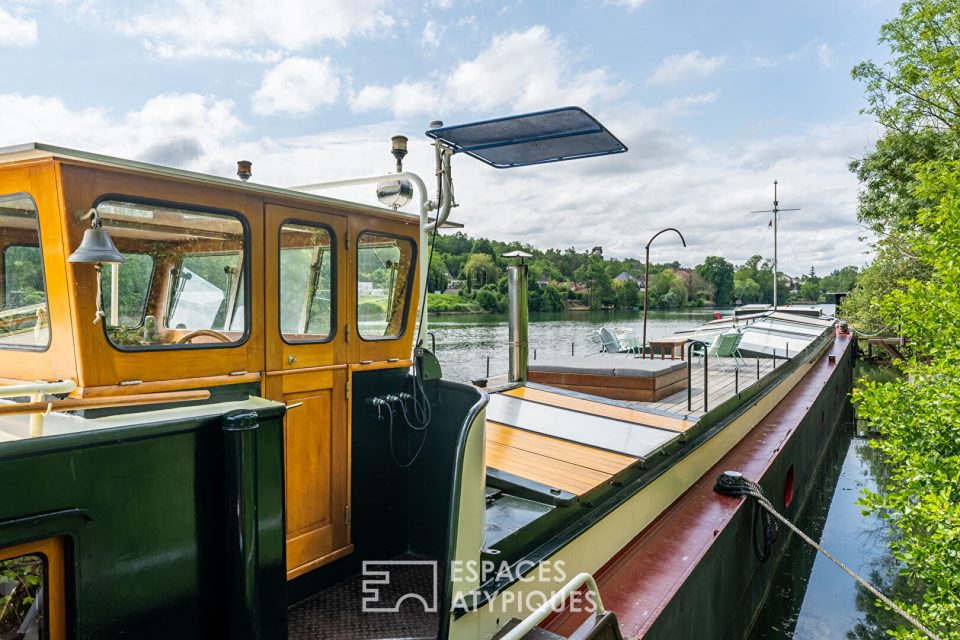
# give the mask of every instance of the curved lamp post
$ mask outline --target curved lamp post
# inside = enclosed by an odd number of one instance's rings
[[[648,302],[649,280],[650,247],[653,241],[660,235],[669,231],[673,231],[679,236],[684,247],[686,247],[685,239],[677,229],[673,228],[665,228],[655,234],[645,246],[646,257],[645,262],[644,295],[643,316],[643,333],[641,347],[641,353],[643,358],[645,358],[646,350]]]

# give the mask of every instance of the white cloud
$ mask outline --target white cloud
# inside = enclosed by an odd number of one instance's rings
[[[619,95],[625,86],[602,67],[580,70],[577,59],[568,49],[563,40],[552,36],[546,27],[536,26],[524,31],[511,32],[494,37],[490,45],[471,60],[458,63],[442,81],[403,82],[391,87],[375,86],[362,88],[350,102],[355,111],[390,108],[396,117],[406,117],[427,111],[437,104],[439,95],[443,96],[444,103],[452,107],[475,111],[486,111],[505,106],[517,110],[530,110],[553,107],[559,104],[575,104],[584,106],[607,101]]]
[[[38,29],[36,20],[18,17],[8,12],[2,7],[0,7],[0,46],[30,47],[36,44],[38,39]]]
[[[703,57],[697,49],[684,54],[677,54],[666,57],[654,71],[647,82],[651,85],[664,85],[677,83],[691,77],[705,77],[717,71],[726,62],[726,56],[708,57]]]
[[[795,49],[784,54],[774,55],[755,55],[752,59],[753,66],[761,68],[775,68],[787,63],[791,63],[807,59],[812,55],[816,57],[817,61],[824,67],[832,67],[834,63],[833,50],[829,44],[821,41],[817,38],[813,38]]]
[[[425,113],[431,113],[436,103],[436,97],[432,86],[427,83],[419,82],[402,82],[389,87],[378,85],[369,85],[364,87],[352,97],[350,106],[353,111],[360,112],[379,110],[392,111],[396,118],[408,118]]]
[[[117,28],[127,35],[142,37],[151,50],[161,55],[224,57],[226,51],[265,46],[269,48],[298,51],[328,40],[343,42],[355,34],[375,34],[390,27],[395,21],[383,11],[387,0],[254,0],[177,0],[136,12],[118,21]]]
[[[197,94],[161,94],[145,102],[141,108],[121,115],[114,114],[103,108],[71,109],[59,97],[13,94],[0,94],[0,111],[6,115],[0,122],[0,146],[36,141],[196,170],[208,170],[211,155],[245,129],[234,112],[235,105],[230,101]]]
[[[831,47],[826,43],[817,43],[816,49],[817,55],[822,65],[826,67],[830,67],[833,66],[833,53]]]
[[[274,115],[278,114],[301,115],[311,113],[319,106],[330,106],[338,100],[340,89],[340,78],[329,58],[315,59],[293,57],[284,60],[264,73],[261,85],[252,98],[253,111],[262,115]]]
[[[793,135],[756,134],[709,142],[676,130],[677,101],[669,101],[653,108],[624,103],[596,113],[631,149],[627,154],[500,172],[458,155],[455,172],[459,206],[454,215],[470,235],[529,242],[541,248],[574,246],[582,251],[601,244],[607,256],[638,257],[651,234],[668,223],[680,229],[690,245],[686,249],[667,244],[654,247],[652,260],[697,265],[708,255],[722,255],[739,264],[754,254],[771,255],[772,241],[765,216],[748,212],[769,206],[773,178],[781,180],[780,204],[804,210],[783,217],[780,240],[781,268],[790,275],[806,272],[812,264],[821,274],[843,265],[865,262],[855,215],[857,182],[845,166],[850,158],[861,154],[875,135],[874,126],[863,118],[798,126]],[[31,139],[230,176],[239,157],[253,160],[255,181],[282,186],[391,171],[394,162],[388,151],[390,135],[412,131],[412,123],[397,121],[321,134],[280,139],[246,133],[231,102],[194,94],[159,95],[129,113],[115,114],[104,109],[72,109],[57,98],[0,94],[0,144],[12,144]],[[424,136],[411,135],[405,167],[425,177],[432,174],[433,154]],[[371,188],[326,193],[376,204]],[[365,98],[376,104],[395,96],[391,87],[368,90]],[[688,106],[710,101],[710,93],[682,99]]]
[[[420,43],[422,47],[430,49],[436,49],[440,43],[440,38],[444,30],[436,24],[436,22],[429,20],[425,25],[421,36]]]
[[[632,11],[637,9],[647,3],[647,0],[605,0],[604,4],[614,5],[619,6],[625,7],[628,11]]]

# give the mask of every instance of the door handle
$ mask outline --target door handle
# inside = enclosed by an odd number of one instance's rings
[[[285,409],[290,410],[299,407],[303,405],[303,402],[296,402],[289,404],[285,405]]]

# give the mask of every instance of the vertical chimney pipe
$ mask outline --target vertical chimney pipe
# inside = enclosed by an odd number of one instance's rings
[[[508,292],[509,353],[508,379],[509,383],[526,382],[528,374],[528,358],[529,354],[528,335],[528,300],[527,265],[522,263],[507,266]]]

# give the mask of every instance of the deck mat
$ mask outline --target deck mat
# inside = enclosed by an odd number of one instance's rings
[[[425,612],[421,602],[409,598],[402,603],[398,612],[366,612],[362,610],[364,576],[356,575],[288,608],[288,640],[319,640],[349,638],[356,640],[432,639],[437,637],[439,618],[437,613]],[[419,594],[429,601],[433,593],[434,570],[431,565],[418,564],[406,565],[385,565],[377,565],[377,570],[390,570],[390,585],[379,585],[381,602],[388,607],[405,594]]]

